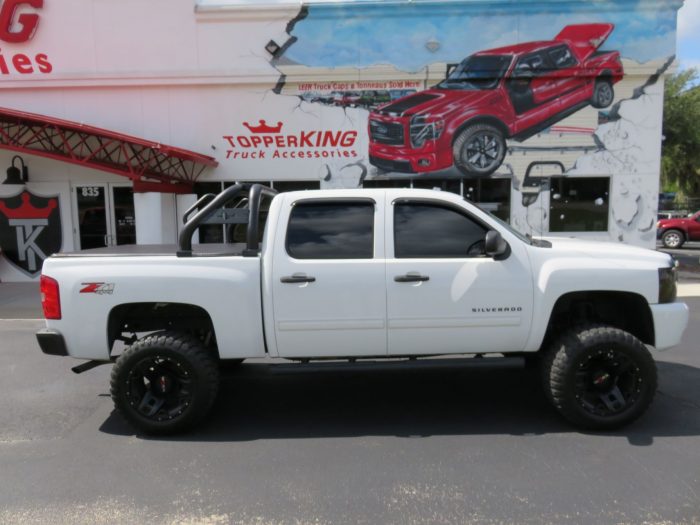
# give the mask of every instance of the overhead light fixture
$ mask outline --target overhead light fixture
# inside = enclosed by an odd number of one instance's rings
[[[17,155],[12,158],[12,162],[11,166],[7,170],[7,177],[3,184],[8,185],[12,184],[15,185],[24,185],[28,180],[28,169],[23,160],[20,156]],[[21,169],[14,165],[18,159],[21,166]]]

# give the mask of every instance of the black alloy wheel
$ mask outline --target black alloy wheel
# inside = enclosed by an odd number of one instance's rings
[[[207,414],[215,399],[219,381],[219,371],[216,358],[192,335],[176,332],[160,332],[143,338],[132,345],[119,357],[112,371],[111,384],[111,394],[117,410],[137,429],[147,434],[170,434],[191,428]]]
[[[559,412],[576,426],[587,429],[613,429],[626,425],[638,418],[647,410],[653,399],[657,385],[656,366],[648,349],[641,341],[629,333],[617,328],[606,326],[585,326],[566,333],[547,350],[542,361],[543,387],[547,396]]]
[[[191,377],[193,373],[188,365],[170,357],[166,356],[155,355],[144,358],[131,368],[127,376],[125,388],[129,404],[144,417],[152,421],[159,421],[171,420],[181,415],[193,401],[192,381]]]
[[[465,129],[456,138],[453,147],[453,154],[455,166],[465,175],[476,176],[488,176],[497,170],[502,164],[506,151],[506,144],[502,132],[492,125],[486,124],[476,124]]]
[[[603,417],[614,416],[633,406],[639,399],[644,381],[640,369],[630,357],[616,348],[611,347],[607,349],[600,349],[595,353],[590,353],[579,363],[576,375],[576,397],[582,409],[593,415]]]

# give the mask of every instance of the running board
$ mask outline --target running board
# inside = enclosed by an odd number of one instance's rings
[[[429,358],[392,360],[392,359],[352,361],[315,361],[290,364],[270,364],[270,372],[283,374],[296,373],[309,373],[327,371],[382,371],[402,369],[415,369],[419,370],[457,368],[467,369],[472,368],[523,368],[525,361],[523,357],[518,357],[451,358],[433,359]]]

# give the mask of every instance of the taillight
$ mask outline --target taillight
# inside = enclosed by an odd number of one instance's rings
[[[43,311],[46,319],[57,320],[61,320],[61,310],[59,288],[58,282],[54,279],[45,275],[41,275],[40,282],[40,288]]]

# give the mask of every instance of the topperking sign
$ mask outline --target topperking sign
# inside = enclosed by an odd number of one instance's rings
[[[15,267],[30,277],[35,277],[41,270],[43,262],[48,256],[59,251],[62,246],[62,231],[58,196],[50,197],[37,196],[24,189],[20,194],[13,196],[0,198],[0,246],[3,256]]]

